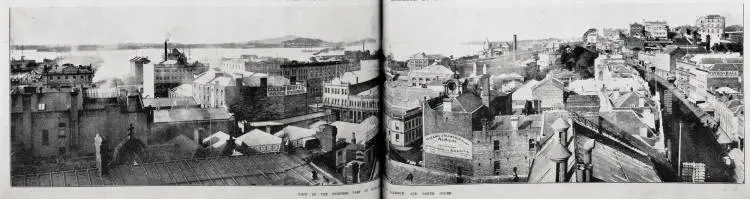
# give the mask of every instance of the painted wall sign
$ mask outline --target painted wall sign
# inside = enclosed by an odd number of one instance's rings
[[[426,153],[434,154],[458,158],[467,159],[472,159],[472,144],[469,140],[457,135],[446,133],[437,133],[428,135],[423,138],[424,143],[423,148]]]

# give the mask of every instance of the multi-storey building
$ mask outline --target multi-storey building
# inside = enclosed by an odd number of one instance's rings
[[[209,69],[208,65],[196,61],[192,63],[188,63],[188,58],[181,52],[175,48],[169,53],[167,52],[168,44],[166,41],[164,44],[164,60],[154,65],[153,77],[154,87],[153,85],[155,97],[167,97],[169,90],[186,83],[191,83],[196,75],[204,72]]]
[[[726,93],[712,92],[707,101],[707,103],[713,107],[714,115],[719,121],[719,128],[717,134],[720,136],[718,140],[720,144],[724,144],[731,145],[730,148],[738,148],[744,151],[744,105],[743,101],[744,95],[741,93]]]
[[[387,138],[392,146],[409,146],[422,138],[422,109],[421,104],[426,100],[438,97],[439,93],[428,88],[401,86],[396,82],[388,81],[386,90],[385,115],[386,119],[385,123],[387,134]]]
[[[428,169],[452,173],[462,176],[470,176],[476,178],[506,177],[520,173],[528,173],[529,163],[536,149],[532,138],[540,131],[539,116],[497,116],[493,114],[491,96],[481,92],[491,92],[481,89],[465,92],[458,81],[451,80],[446,83],[446,95],[428,100],[422,105],[423,115],[423,166]]]
[[[78,85],[79,86],[83,85],[88,86],[92,83],[93,75],[94,77],[95,69],[91,66],[77,66],[70,64],[64,64],[61,66],[55,65],[49,66],[45,66],[41,75],[41,81],[44,85],[53,86],[65,86],[69,87]]]
[[[696,21],[696,25],[699,29],[699,33],[701,37],[702,42],[708,42],[710,46],[712,46],[719,43],[722,38],[724,34],[725,24],[725,17],[718,15],[708,15],[699,17]]]
[[[228,58],[230,59],[223,60],[221,65],[222,69],[226,71],[237,72],[245,71],[248,64],[248,60],[240,58]]]
[[[697,54],[692,56],[686,56],[683,60],[677,61],[677,67],[679,72],[683,74],[676,79],[682,81],[679,86],[684,86],[691,99],[695,101],[705,101],[708,96],[708,91],[713,91],[722,87],[727,87],[736,90],[742,90],[741,77],[743,62],[743,58],[736,54]]]
[[[212,68],[205,72],[198,75],[192,83],[192,96],[196,102],[204,107],[227,107],[226,90],[237,85],[236,83],[237,79],[241,79],[245,77],[249,78],[255,75],[265,76],[265,74],[255,73],[223,68]]]
[[[126,136],[130,125],[138,132],[135,136],[143,140],[148,136],[148,111],[144,110],[141,104],[140,95],[136,92],[128,92],[117,88],[103,89],[57,88],[43,86],[41,87],[20,87],[11,91],[11,138],[15,151],[23,152],[29,157],[71,157],[92,155],[95,151],[93,139],[97,134],[114,143]]]
[[[670,79],[674,78],[671,62],[671,58],[670,54],[662,52],[648,52],[642,51],[638,53],[638,58],[646,67],[651,69],[658,76],[665,79]]]
[[[668,26],[666,21],[645,21],[643,23],[644,25],[644,29],[646,33],[645,37],[662,38],[666,38],[669,30],[668,31]]]
[[[412,70],[409,73],[409,78],[413,86],[423,86],[433,81],[437,81],[442,82],[452,78],[455,73],[450,69],[442,65],[434,64],[432,65],[426,66],[420,69]]]
[[[330,62],[291,62],[280,65],[281,71],[281,76],[285,77],[291,82],[295,84],[299,82],[305,86],[309,95],[314,102],[319,102],[322,100],[323,90],[323,84],[332,80],[337,77],[339,77],[345,73],[350,71],[354,71],[356,65],[343,61],[334,61]],[[370,64],[371,61],[364,61]]]
[[[287,78],[274,75],[256,74],[251,76],[239,78],[234,81],[235,86],[225,88],[224,93],[227,106],[229,110],[239,122],[243,123],[243,129],[261,128],[266,132],[273,132],[278,131],[289,125],[295,125],[301,127],[308,127],[312,122],[320,120],[327,120],[328,113],[313,108],[314,103],[308,91],[308,87],[300,82],[293,83]]]
[[[636,23],[632,23],[634,24],[630,24],[630,36],[633,37],[641,38],[645,36],[644,34],[645,28],[642,24]]]
[[[63,157],[91,157],[96,151],[93,139],[97,136],[108,142],[117,152],[123,143],[131,139],[138,140],[142,145],[138,147],[143,150],[135,155],[143,159],[159,156],[151,153],[159,153],[161,149],[148,150],[144,147],[163,144],[180,135],[198,139],[216,131],[221,131],[236,135],[236,122],[226,110],[214,109],[203,109],[180,102],[172,101],[173,106],[165,105],[163,100],[152,99],[145,103],[137,89],[121,87],[103,88],[82,88],[23,87],[15,89],[11,92],[11,129],[13,150],[30,158]],[[18,164],[30,163],[22,161]]]
[[[423,68],[429,65],[429,60],[426,54],[424,53],[419,53],[415,54],[407,60],[407,62],[406,66],[411,70],[418,70]]]
[[[335,78],[328,83],[323,84],[324,89],[323,96],[323,104],[326,109],[330,110],[336,120],[357,123],[373,115],[377,115],[379,111],[379,97],[380,72],[377,66],[370,65],[361,70],[352,72],[345,72],[342,76]]]

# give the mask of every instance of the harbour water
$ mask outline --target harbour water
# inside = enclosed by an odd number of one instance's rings
[[[54,59],[58,57],[70,57],[63,62],[79,65],[87,65],[94,60],[101,60],[93,81],[98,81],[118,77],[122,77],[129,72],[129,60],[136,56],[146,57],[151,60],[151,64],[157,63],[162,60],[163,49],[139,49],[137,50],[111,50],[89,51],[53,52],[39,52],[35,50],[16,50],[11,52],[11,59],[20,59],[22,55],[26,59],[30,59],[41,61],[44,59]],[[241,49],[219,48],[203,48],[199,49],[179,49],[187,54],[190,60],[194,60],[207,63],[211,66],[220,66],[222,58],[237,58],[243,55],[253,55],[275,57],[281,57],[299,61],[309,61],[311,56],[313,56],[313,51],[323,49],[321,48],[263,48]],[[378,49],[378,45],[374,43],[368,43],[365,47],[366,50],[374,51]],[[349,46],[344,49],[348,50],[362,50],[362,45]],[[97,59],[79,59],[82,57],[99,58]]]

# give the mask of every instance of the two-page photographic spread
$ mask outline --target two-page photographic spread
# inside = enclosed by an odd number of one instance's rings
[[[72,3],[10,6],[8,10],[8,84],[5,147],[8,195],[22,198],[51,197],[84,198],[110,194],[115,198],[153,197],[200,198],[556,198],[620,197],[641,198],[661,197],[732,198],[750,197],[745,188],[744,91],[744,3],[739,1],[675,2],[583,1],[571,3],[536,1],[521,3],[505,2],[335,0],[314,2],[244,2],[237,5],[127,4],[120,6]]]

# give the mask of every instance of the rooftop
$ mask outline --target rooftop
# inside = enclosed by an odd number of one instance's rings
[[[161,107],[173,107],[171,106],[178,107],[191,107],[196,106],[198,105],[192,97],[176,97],[172,98],[146,98],[142,99],[143,103],[143,106],[146,107],[151,106],[156,108]]]
[[[374,138],[377,133],[378,129],[379,121],[377,116],[371,116],[359,123],[353,123],[338,121],[331,123],[332,126],[336,126],[338,131],[337,134],[337,139],[345,139],[346,142],[351,142],[352,138],[356,138],[356,144],[364,144],[368,141]]]
[[[291,126],[286,126],[285,128],[278,132],[273,135],[282,138],[286,138],[289,140],[295,140],[299,139],[313,136],[317,133],[315,129],[311,129],[293,126],[289,125]],[[320,125],[322,124],[318,124],[318,126]]]
[[[222,108],[177,108],[179,109],[159,110],[153,111],[154,123],[186,122],[191,122],[211,120],[228,120],[232,118],[232,116],[226,109]]]
[[[220,157],[201,159],[193,159],[118,166],[111,169],[109,176],[100,176],[96,168],[15,176],[12,177],[12,186],[26,186],[30,187],[45,186],[79,187],[116,186],[192,185],[219,186],[279,185],[313,185],[319,182],[311,177],[314,170],[320,178],[322,171],[318,170],[302,159],[301,155],[287,155],[275,153],[277,154],[264,154],[244,156]]]
[[[264,145],[275,144],[280,144],[282,143],[282,139],[276,136],[270,134],[258,129],[254,129],[254,130],[248,132],[240,136],[236,139],[236,143],[239,145],[244,144],[248,146]]]

